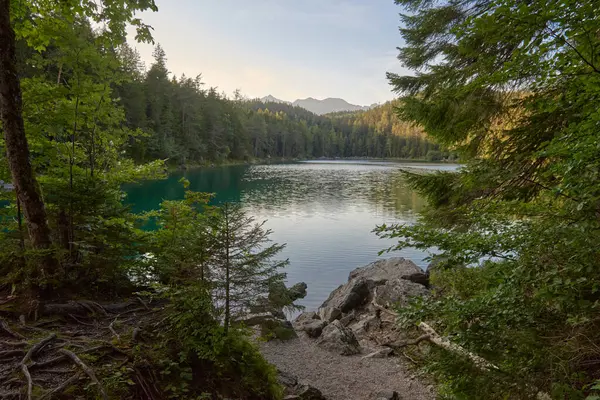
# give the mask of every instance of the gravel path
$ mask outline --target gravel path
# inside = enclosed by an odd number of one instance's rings
[[[361,359],[362,355],[352,356],[343,356],[323,350],[306,337],[301,337],[287,341],[272,341],[260,344],[261,350],[266,359],[282,371],[295,375],[298,379],[319,389],[329,400],[364,400],[375,399],[375,394],[383,390],[394,390],[398,392],[401,399],[412,400],[433,400],[436,396],[424,384],[412,377],[412,373],[400,363],[399,359],[395,357],[383,359]]]

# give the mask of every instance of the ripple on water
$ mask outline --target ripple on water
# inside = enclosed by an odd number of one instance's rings
[[[399,167],[450,169],[457,169],[451,165],[403,164],[387,162],[339,162],[331,161],[268,165],[244,165],[194,169],[172,175],[166,180],[146,182],[125,188],[133,211],[138,212],[156,209],[163,199],[181,199],[185,193],[178,180],[184,175],[189,181],[191,190],[215,193],[215,203],[240,202],[247,211],[259,220],[268,220],[265,226],[273,231],[271,238],[275,242],[288,244],[280,256],[291,259],[287,271],[289,284],[302,281],[308,283],[308,296],[300,302],[309,309],[317,308],[337,286],[346,282],[349,272],[378,258],[378,251],[393,245],[393,241],[379,239],[371,232],[376,226],[385,223],[413,223],[417,213],[424,206],[424,200],[407,187],[399,171]],[[424,268],[426,254],[413,248],[392,254],[411,259]]]

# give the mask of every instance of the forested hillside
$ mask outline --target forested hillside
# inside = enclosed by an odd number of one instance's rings
[[[166,55],[160,46],[156,47],[153,63],[146,72],[136,51],[126,45],[119,48],[119,62],[127,80],[115,85],[115,92],[124,110],[128,128],[139,129],[146,134],[130,142],[129,153],[138,162],[156,159],[169,159],[171,163],[178,164],[273,158],[363,157],[426,158],[429,152],[438,150],[439,146],[426,139],[422,131],[408,124],[392,120],[392,104],[361,114],[348,114],[344,118],[319,116],[299,107],[285,103],[243,99],[239,92],[230,99],[213,88],[206,87],[199,74],[195,79],[184,76],[177,78],[168,72]]]

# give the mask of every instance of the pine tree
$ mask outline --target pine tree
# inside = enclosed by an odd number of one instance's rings
[[[288,260],[274,260],[275,256],[283,249],[285,245],[271,244],[268,237],[272,231],[263,229],[265,222],[256,223],[254,218],[246,215],[239,205],[227,203],[221,206],[212,224],[215,236],[215,255],[210,269],[213,276],[212,282],[217,302],[221,305],[224,316],[224,327],[228,330],[234,317],[246,311],[262,299],[268,296],[269,288],[285,279],[285,274],[279,271],[288,264]]]

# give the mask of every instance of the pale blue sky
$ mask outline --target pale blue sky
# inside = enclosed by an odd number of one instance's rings
[[[143,13],[142,19],[154,27],[154,38],[166,51],[170,71],[178,75],[184,74],[191,76],[202,73],[205,83],[229,94],[238,88],[248,97],[260,97],[270,94],[282,99],[341,97],[352,103],[363,105],[390,100],[394,97],[385,78],[385,71],[405,72],[396,57],[401,40],[398,30],[400,8],[390,0],[158,0],[159,13]],[[152,46],[135,44],[148,66],[152,61]]]

